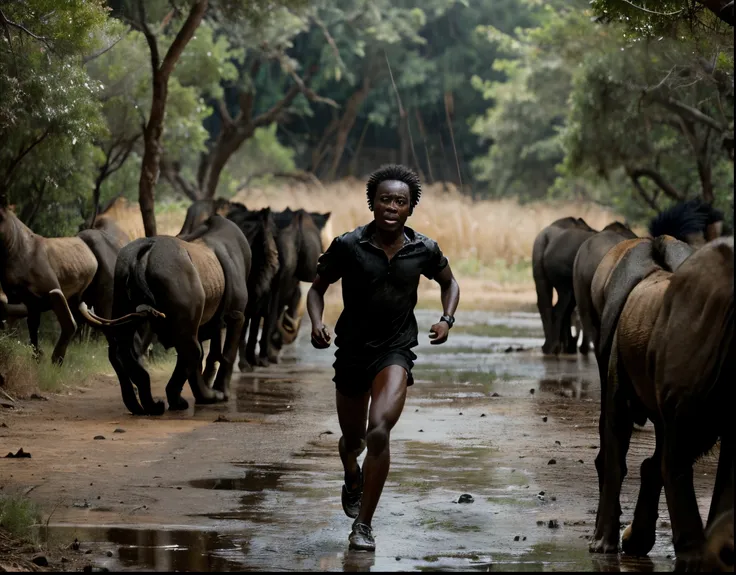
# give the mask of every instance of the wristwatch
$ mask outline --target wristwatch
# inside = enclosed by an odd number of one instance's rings
[[[449,328],[452,328],[455,321],[455,317],[447,315],[442,315],[440,319],[440,321],[444,321],[448,324]]]

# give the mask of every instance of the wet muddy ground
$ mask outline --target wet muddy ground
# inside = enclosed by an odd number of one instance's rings
[[[543,358],[541,324],[535,312],[481,312],[460,314],[446,345],[430,346],[426,335],[438,312],[418,311],[421,343],[406,408],[391,438],[392,467],[373,523],[378,547],[375,555],[346,550],[351,521],[343,514],[340,502],[342,471],[336,447],[339,436],[330,371],[334,348],[319,352],[310,347],[306,326],[279,366],[233,377],[233,396],[227,405],[166,414],[161,418],[134,418],[125,412],[114,377],[80,383],[85,393],[51,397],[48,402],[28,402],[13,414],[0,414],[9,427],[0,429],[0,443],[6,451],[21,448],[34,454],[30,460],[0,460],[4,489],[26,492],[54,513],[38,533],[54,548],[65,548],[76,539],[95,564],[112,569],[204,571],[307,570],[649,571],[673,569],[668,513],[662,496],[657,544],[647,560],[589,555],[587,548],[597,502],[596,456],[599,386],[594,357]],[[640,462],[654,450],[653,428],[649,425],[635,431],[629,454],[629,473],[622,492],[623,525],[631,520],[636,497]],[[716,461],[710,455],[696,465],[696,487],[703,516],[708,508]],[[155,378],[157,394],[162,397],[166,378]],[[457,503],[464,493],[473,497],[471,503]]]

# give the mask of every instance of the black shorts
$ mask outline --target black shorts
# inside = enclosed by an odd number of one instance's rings
[[[407,386],[413,385],[414,381],[411,373],[416,356],[410,349],[400,349],[390,350],[378,356],[368,356],[357,354],[351,354],[339,349],[335,353],[336,360],[333,365],[335,372],[333,379],[337,390],[342,394],[348,397],[356,397],[361,396],[370,391],[373,381],[380,371],[391,365],[399,365],[407,371]]]

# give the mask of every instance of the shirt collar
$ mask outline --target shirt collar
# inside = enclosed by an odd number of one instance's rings
[[[364,226],[359,239],[360,243],[370,243],[371,238],[375,231],[376,223],[375,225],[375,220]],[[408,226],[404,225],[404,234],[407,241],[406,241],[405,245],[413,244],[417,242],[416,234],[414,230]]]

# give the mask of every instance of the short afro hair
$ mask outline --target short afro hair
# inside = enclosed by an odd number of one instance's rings
[[[395,164],[383,165],[379,170],[372,173],[369,178],[366,186],[367,192],[367,200],[370,211],[374,210],[374,200],[377,189],[380,184],[385,181],[397,181],[402,182],[408,186],[410,191],[410,205],[412,209],[417,205],[421,196],[421,184],[418,175],[412,170],[406,166]]]

